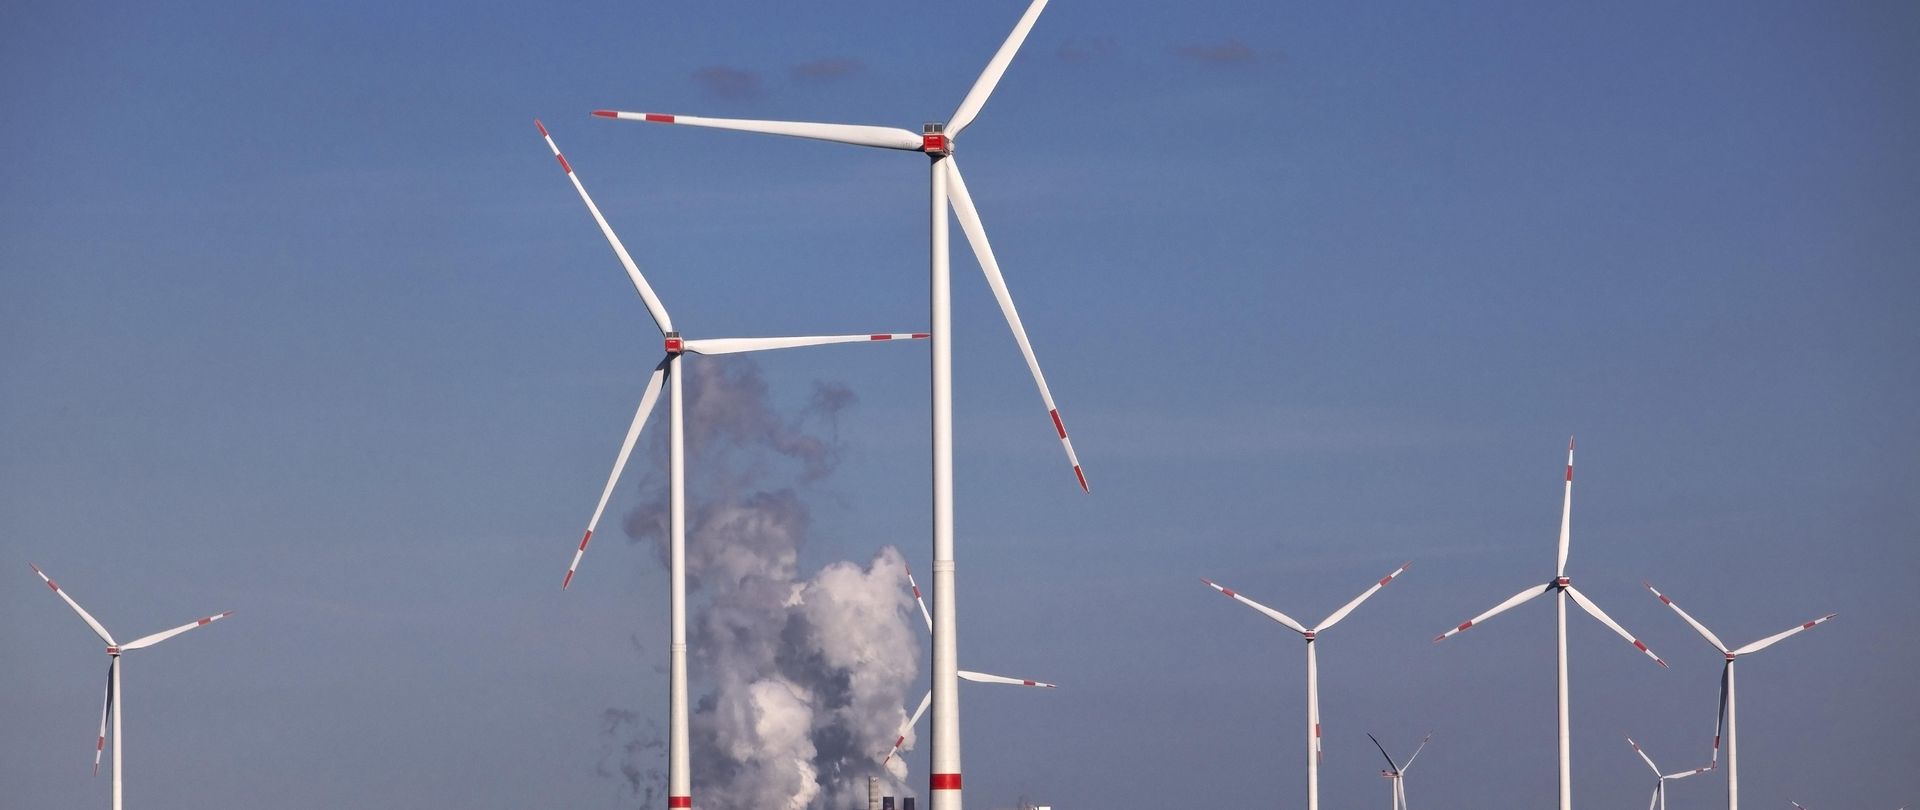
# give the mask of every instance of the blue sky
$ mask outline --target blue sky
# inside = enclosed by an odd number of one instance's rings
[[[1401,748],[1437,732],[1407,788],[1415,804],[1552,801],[1551,609],[1534,604],[1436,648],[1429,638],[1551,572],[1564,440],[1581,440],[1571,573],[1586,592],[1674,664],[1662,672],[1588,620],[1572,620],[1576,798],[1583,804],[1638,802],[1652,786],[1619,735],[1630,732],[1669,769],[1705,756],[1718,657],[1638,586],[1649,578],[1734,644],[1837,610],[1840,618],[1742,664],[1742,794],[1757,805],[1896,807],[1920,800],[1897,775],[1920,756],[1911,679],[1920,611],[1902,592],[1918,573],[1916,251],[1920,246],[1920,12],[1903,3],[1640,5],[1586,11],[1513,3],[1328,7],[1242,2],[1189,5],[1058,1],[1050,7],[958,153],[1095,491],[1079,494],[986,287],[958,246],[954,263],[962,660],[1063,683],[1056,693],[965,693],[967,796],[974,807],[1299,803],[1303,677],[1297,641],[1199,584],[1206,575],[1297,616],[1322,616],[1406,558],[1413,570],[1323,640],[1324,796],[1340,804],[1385,798],[1366,730]],[[10,570],[0,711],[0,790],[18,807],[106,801],[87,765],[102,667],[95,643],[25,566],[37,561],[117,633],[134,636],[221,609],[236,617],[127,660],[129,793],[149,808],[624,806],[601,714],[624,707],[664,721],[664,574],[643,546],[597,543],[589,577],[564,595],[555,587],[657,348],[651,325],[531,126],[541,116],[689,335],[922,329],[925,317],[925,178],[920,159],[808,142],[600,121],[596,107],[912,126],[948,115],[1020,12],[1019,2],[948,7],[844,1],[799,9],[725,0],[700,4],[39,7],[16,10],[0,39],[0,148],[0,571]],[[850,386],[841,469],[813,490],[808,565],[868,557],[885,544],[927,561],[924,353],[902,350],[798,353],[764,365],[776,400],[797,412],[817,379]],[[1718,802],[1717,778],[1676,783],[1674,801]],[[631,481],[611,513],[637,505]]]

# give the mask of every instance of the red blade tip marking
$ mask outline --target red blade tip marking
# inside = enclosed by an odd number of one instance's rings
[[[616,111],[610,110],[594,110],[591,114],[596,117],[611,118],[617,118],[618,114]]]
[[[1074,470],[1076,477],[1084,492],[1090,493],[1090,489],[1083,471],[1079,465],[1075,465]]]
[[[566,574],[563,580],[563,590],[567,589],[570,584],[570,581],[574,573],[571,569]]]
[[[535,120],[536,126],[543,137],[549,137],[549,134],[540,120],[537,117]]]
[[[664,123],[670,124],[675,123],[675,118],[673,115],[648,113],[644,115],[644,120],[649,122]]]

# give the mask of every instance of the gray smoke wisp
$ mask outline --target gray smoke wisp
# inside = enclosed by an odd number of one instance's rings
[[[839,561],[803,577],[798,558],[813,528],[805,493],[832,473],[839,460],[838,415],[857,401],[845,386],[817,383],[809,403],[790,419],[778,414],[758,367],[744,358],[702,358],[684,365],[689,486],[687,555],[692,694],[691,749],[696,805],[712,808],[792,808],[864,806],[868,776],[879,776],[891,794],[910,795],[904,761],[880,762],[903,725],[920,657],[911,597],[902,586],[903,557],[889,546],[865,563]],[[623,522],[630,538],[653,546],[663,567],[668,560],[665,476],[656,473],[645,488],[649,496]],[[644,746],[628,753],[659,757]],[[635,796],[643,791],[630,775]],[[622,773],[639,771],[630,761]]]

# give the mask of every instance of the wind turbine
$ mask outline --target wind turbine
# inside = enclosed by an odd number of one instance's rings
[[[1668,781],[1681,779],[1711,770],[1712,765],[1664,775],[1650,757],[1631,737],[1627,737],[1627,742],[1655,774],[1657,778],[1655,789],[1650,799],[1649,810],[1665,810],[1665,786]]]
[[[663,336],[665,356],[652,373],[603,492],[563,580],[563,590],[569,585],[664,383],[669,383],[669,422],[670,649],[669,808],[691,808],[686,657],[685,584],[685,498],[683,408],[680,364],[683,353],[715,355],[839,343],[866,343],[925,339],[926,333],[908,333],[755,338],[686,339],[676,330],[668,313],[544,126],[536,119],[537,128],[608,241]]]
[[[1565,571],[1570,542],[1570,519],[1574,442],[1569,438],[1563,505],[1555,578],[1544,585],[1529,587],[1491,609],[1434,638],[1436,643],[1479,624],[1492,617],[1549,592],[1556,592],[1557,632],[1558,762],[1559,810],[1571,810],[1570,745],[1566,619],[1566,604],[1569,597],[1580,607],[1664,668],[1668,665],[1642,642],[1630,634],[1595,604],[1573,587]]]
[[[1288,616],[1209,580],[1201,579],[1205,584],[1228,597],[1244,604],[1302,635],[1306,643],[1307,679],[1307,761],[1308,810],[1318,810],[1318,789],[1317,766],[1322,753],[1317,677],[1317,660],[1315,643],[1319,634],[1337,624],[1361,604],[1407,569],[1411,562],[1406,562],[1329,616],[1318,625],[1310,629]]]
[[[998,684],[1052,689],[1058,686],[1054,684],[1027,679],[1013,678],[958,669],[957,674],[960,679],[980,683]],[[917,709],[905,724],[890,751],[883,760],[883,765],[901,750],[906,732],[914,727],[929,707],[933,692],[929,690],[924,696]],[[906,574],[916,601],[931,633],[933,623],[922,594],[908,566]]]
[[[1391,780],[1392,790],[1393,810],[1407,810],[1407,805],[1403,781],[1404,774],[1411,766],[1432,735],[1430,731],[1404,765],[1397,764],[1380,743],[1372,734],[1368,734],[1389,764],[1390,768],[1381,772],[1381,776]]]
[[[1716,717],[1716,731],[1712,756],[1716,766],[1721,741],[1720,724],[1724,719],[1726,749],[1728,756],[1727,782],[1729,810],[1738,810],[1738,774],[1736,754],[1736,721],[1735,662],[1738,657],[1758,652],[1788,637],[1813,628],[1834,618],[1837,614],[1831,613],[1738,648],[1729,648],[1714,634],[1651,584],[1642,582],[1646,588],[1675,612],[1710,644],[1724,655],[1724,663],[1720,694],[1720,710]]]
[[[600,117],[781,135],[926,154],[930,160],[930,270],[933,527],[933,689],[930,810],[960,810],[962,785],[959,722],[953,514],[951,338],[948,229],[948,203],[953,209],[1022,352],[1081,489],[1090,490],[998,266],[978,214],[954,158],[954,141],[975,119],[1029,33],[1048,0],[1034,0],[946,123],[927,123],[919,133],[893,127],[697,117],[646,112],[594,111]]]
[[[121,689],[120,660],[124,652],[149,647],[200,626],[206,625],[232,615],[230,611],[202,618],[184,625],[142,637],[125,644],[118,644],[107,630],[51,578],[35,565],[29,563],[32,569],[88,626],[105,644],[110,661],[104,693],[102,715],[96,743],[95,775],[99,772],[101,758],[107,738],[107,725],[111,717],[114,750],[112,756],[112,807],[117,810],[122,807],[123,783],[123,747],[122,720],[124,697]]]

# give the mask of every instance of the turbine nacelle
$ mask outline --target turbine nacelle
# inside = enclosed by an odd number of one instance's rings
[[[106,653],[110,656],[116,657],[120,655],[121,650],[119,646],[113,645],[108,645],[105,649]]]
[[[684,342],[679,332],[667,332],[664,337],[664,349],[667,354],[672,355],[678,355],[684,353]]]
[[[940,157],[953,155],[953,145],[951,140],[945,133],[945,124],[937,122],[923,124],[921,151],[933,156]]]
[[[1564,590],[1571,586],[1571,578],[1566,576],[1558,576],[1553,583],[1553,587]]]

